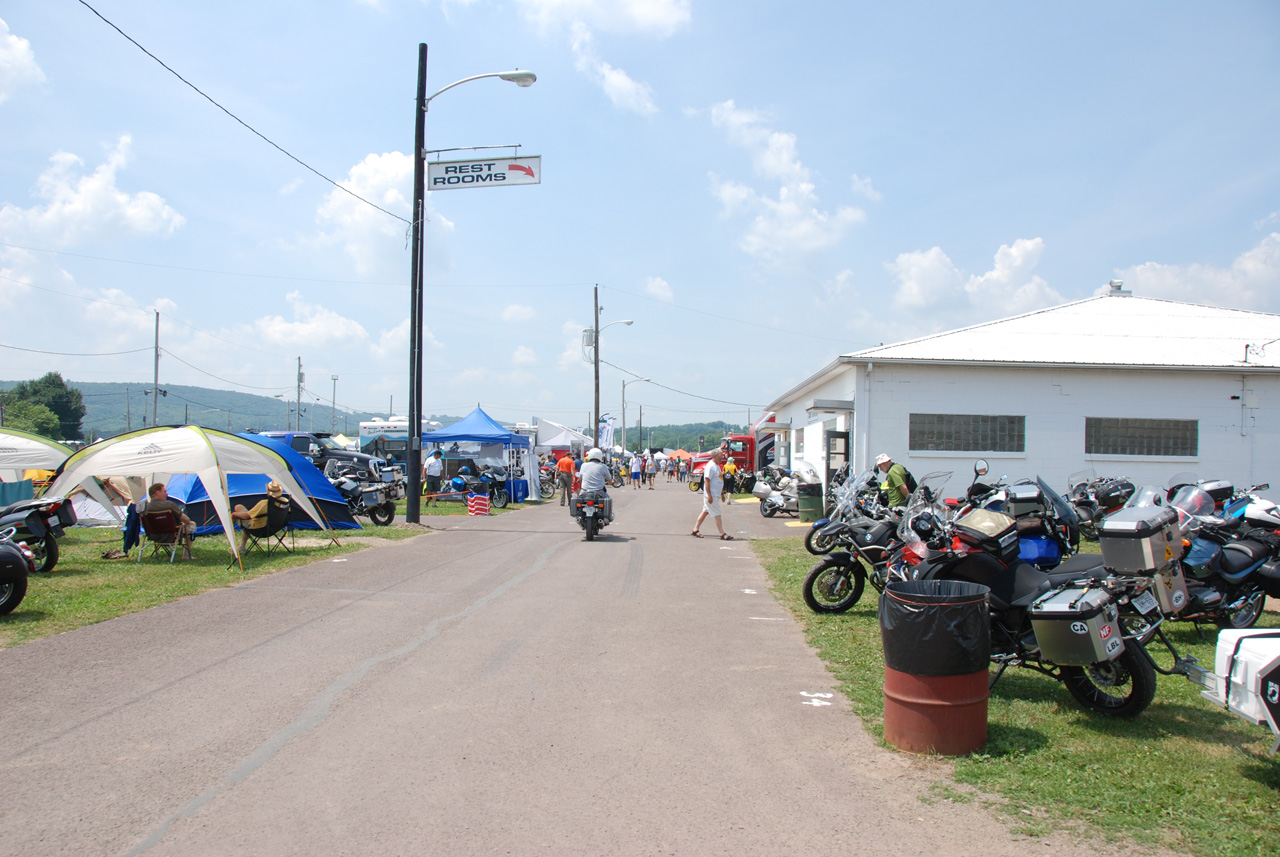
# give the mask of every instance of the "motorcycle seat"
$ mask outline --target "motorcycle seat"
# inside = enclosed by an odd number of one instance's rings
[[[1241,575],[1270,557],[1270,550],[1262,544],[1248,540],[1241,540],[1228,543],[1223,548],[1222,555],[1223,575]]]
[[[1077,579],[1099,573],[1103,567],[1103,561],[1100,554],[1077,554],[1063,560],[1050,574],[1050,578],[1055,586]]]
[[[1014,585],[1011,601],[1012,606],[1026,607],[1053,587],[1050,576],[1029,564],[1020,562],[1015,568]]]

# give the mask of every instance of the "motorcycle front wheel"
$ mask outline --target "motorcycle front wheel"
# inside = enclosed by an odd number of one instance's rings
[[[544,481],[540,481],[539,486],[539,492],[542,499],[545,500],[554,498],[556,489],[554,482]]]
[[[612,481],[612,487],[618,488],[622,488],[626,482],[620,474],[615,476]]]
[[[854,558],[843,558],[828,557],[811,569],[803,584],[803,596],[807,605],[816,613],[844,613],[859,601],[865,586],[865,570],[860,561]]]
[[[59,560],[59,543],[53,534],[49,533],[42,539],[29,545],[29,548],[32,552],[36,565],[35,572],[40,573],[51,572]]]
[[[824,535],[821,528],[811,527],[805,538],[804,543],[806,550],[812,554],[822,556],[833,550],[836,544],[835,536]]]
[[[1071,695],[1085,708],[1113,717],[1132,718],[1144,711],[1153,700],[1156,689],[1156,675],[1153,665],[1136,643],[1130,642],[1117,660],[1085,666],[1061,666],[1061,677]]]
[[[494,507],[499,509],[504,508],[508,505],[510,498],[508,491],[505,489],[497,489],[493,494],[492,502]]]
[[[370,508],[368,512],[371,521],[378,526],[386,526],[392,523],[395,513],[394,506],[384,505]]]

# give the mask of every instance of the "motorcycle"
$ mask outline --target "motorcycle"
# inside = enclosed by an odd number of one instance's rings
[[[0,615],[5,615],[13,611],[23,600],[27,591],[29,575],[36,572],[36,563],[33,552],[25,545],[15,540],[16,531],[15,527],[8,527],[0,531]]]
[[[541,499],[546,500],[554,498],[557,487],[557,470],[553,465],[545,464],[541,466],[539,474],[539,492]]]
[[[35,571],[42,573],[52,571],[58,562],[59,554],[58,539],[65,535],[65,528],[77,524],[77,516],[71,501],[62,497],[54,496],[21,501],[0,509],[0,530],[14,528],[16,540],[25,542],[35,557],[36,565]]]
[[[846,480],[830,493],[831,504],[827,516],[813,523],[806,535],[804,544],[808,552],[821,556],[846,546],[854,539],[853,530],[867,519],[874,521],[885,520],[893,513],[880,502],[880,494],[875,479],[876,470],[868,470],[853,479]]]
[[[1081,537],[1092,542],[1098,541],[1096,523],[1124,506],[1135,490],[1134,484],[1126,478],[1098,477],[1091,468],[1069,475],[1067,499],[1077,512]]]
[[[760,512],[765,518],[770,518],[780,512],[799,515],[799,484],[812,485],[820,484],[821,478],[816,469],[809,462],[800,461],[790,475],[779,479],[776,487],[770,485],[767,480],[760,480],[753,486],[752,494],[760,500]]]
[[[587,541],[593,541],[599,533],[601,529],[613,520],[611,499],[605,491],[586,491],[574,495],[570,503],[570,514],[584,531]]]
[[[999,667],[990,685],[994,685],[1009,666],[1025,667],[1059,680],[1082,707],[1116,717],[1134,717],[1147,708],[1155,696],[1157,671],[1204,680],[1204,670],[1191,658],[1181,658],[1161,632],[1167,593],[1157,582],[1172,577],[1168,556],[1176,563],[1177,515],[1168,509],[1133,508],[1113,517],[1100,535],[1108,566],[1050,574],[1019,560],[1017,521],[1005,513],[977,508],[951,522],[939,493],[950,473],[933,473],[921,480],[910,500],[898,532],[904,546],[890,563],[890,576],[906,580],[960,580],[988,586],[992,660]],[[1159,670],[1144,646],[1158,635],[1176,658],[1173,670]],[[1069,524],[1075,510],[1061,496],[1049,491],[1055,514]]]
[[[326,464],[325,476],[345,500],[352,515],[359,517],[368,517],[376,526],[387,526],[393,522],[395,514],[395,502],[391,497],[391,488],[388,484],[380,482],[361,482],[358,476],[358,468],[337,460],[332,460]]]
[[[506,508],[511,498],[506,485],[508,475],[505,466],[492,459],[487,463],[477,462],[480,474],[460,473],[451,481],[458,492],[488,495],[492,508]]]

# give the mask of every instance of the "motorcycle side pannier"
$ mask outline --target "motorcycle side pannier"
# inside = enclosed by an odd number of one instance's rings
[[[1113,660],[1124,652],[1124,642],[1118,620],[1118,610],[1111,594],[1102,588],[1091,589],[1073,586],[1041,597],[1030,606],[1029,613],[1042,658],[1056,664],[1081,666]]]
[[[774,489],[763,480],[758,480],[752,488],[752,495],[761,500],[765,500],[772,494]]]
[[[1019,541],[1016,520],[1008,515],[995,511],[979,509],[957,520],[954,525],[955,532],[961,540],[1007,563],[1011,562],[1019,556]]]
[[[1182,555],[1183,547],[1177,512],[1169,506],[1139,506],[1122,508],[1096,525],[1105,567],[1115,572],[1125,574],[1149,574],[1179,559]]]

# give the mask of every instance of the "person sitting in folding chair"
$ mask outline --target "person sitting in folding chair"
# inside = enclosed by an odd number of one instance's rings
[[[154,542],[160,539],[151,538],[150,531],[145,529],[147,517],[159,513],[171,513],[174,519],[180,523],[176,537],[168,540],[167,544],[180,544],[183,548],[183,559],[190,560],[192,535],[195,530],[195,523],[184,514],[180,506],[168,498],[165,483],[155,483],[148,489],[148,502],[140,511],[143,527],[147,532],[149,540]],[[167,533],[158,533],[162,539]]]
[[[251,538],[255,541],[273,536],[280,540],[279,533],[287,527],[290,504],[288,499],[283,496],[283,487],[273,480],[266,485],[267,497],[248,510],[242,505],[236,505],[231,514],[233,518],[241,521],[241,534],[238,546],[241,554],[245,551]]]

